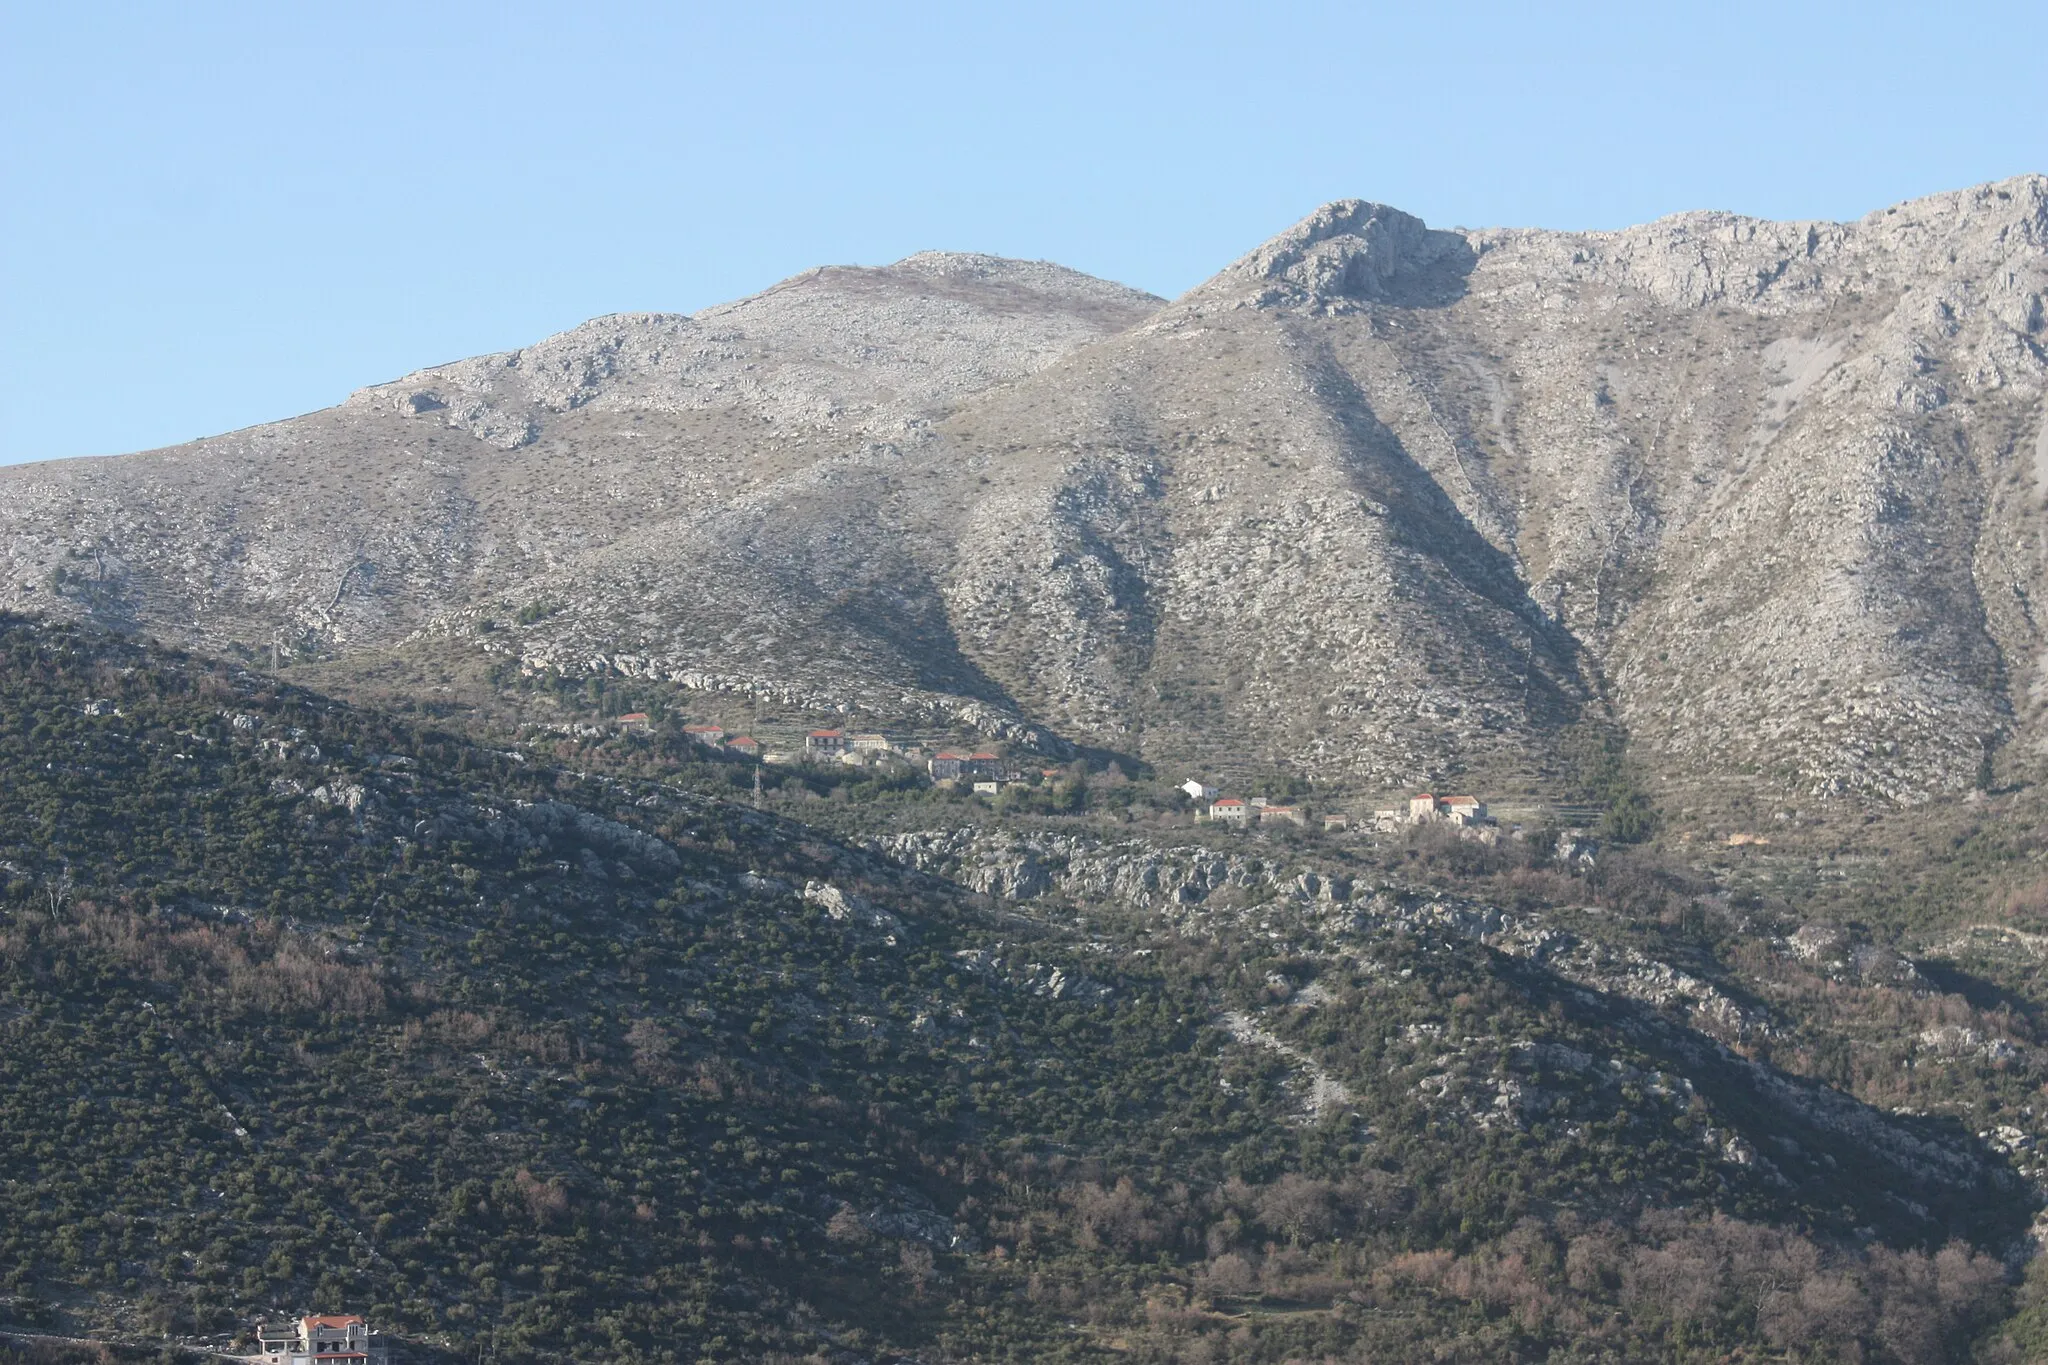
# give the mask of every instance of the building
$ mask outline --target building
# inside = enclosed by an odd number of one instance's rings
[[[847,739],[844,731],[835,728],[810,731],[805,742],[806,755],[813,758],[826,757],[835,757],[847,748]]]
[[[1190,779],[1179,787],[1197,804],[1214,800],[1217,794],[1217,789],[1194,779]]]
[[[1343,814],[1331,813],[1323,815],[1322,822],[1322,829],[1327,832],[1339,832],[1349,830],[1349,818]]]
[[[966,771],[977,777],[1001,777],[1001,761],[998,755],[984,751],[972,754],[964,761]]]
[[[648,714],[643,712],[626,713],[618,718],[618,724],[624,728],[646,728],[650,723],[650,718]]]
[[[935,780],[945,780],[956,779],[961,776],[966,760],[960,755],[951,751],[941,751],[930,759],[927,766],[929,774]]]
[[[706,724],[693,724],[684,726],[684,735],[690,740],[716,747],[724,742],[726,733],[721,726]]]
[[[853,750],[866,753],[885,753],[893,751],[894,746],[886,735],[878,733],[852,735],[849,743]]]
[[[1410,823],[1425,823],[1436,819],[1438,811],[1438,799],[1432,794],[1424,793],[1409,797],[1408,805],[1408,816]]]
[[[267,1365],[389,1365],[390,1349],[384,1334],[373,1332],[362,1317],[351,1315],[313,1315],[282,1325],[263,1324],[258,1327],[259,1348]]]
[[[1453,823],[1464,826],[1474,826],[1487,823],[1487,809],[1483,802],[1469,795],[1446,797],[1442,803],[1443,814]]]
[[[758,758],[762,752],[762,746],[758,741],[749,736],[741,735],[726,742],[726,747],[730,750],[748,757]]]
[[[1259,824],[1264,824],[1285,822],[1300,826],[1306,826],[1306,818],[1300,807],[1267,804],[1259,810]]]
[[[973,792],[978,795],[993,797],[1000,793],[1002,785],[1000,781],[993,779],[981,779],[973,782]]]
[[[1210,820],[1237,825],[1240,829],[1249,823],[1251,808],[1245,800],[1238,798],[1221,798],[1211,803],[1208,810]]]

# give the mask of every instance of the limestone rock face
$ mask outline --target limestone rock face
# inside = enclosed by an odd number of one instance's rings
[[[1472,246],[1462,233],[1430,230],[1420,219],[1387,206],[1360,200],[1345,200],[1326,205],[1292,228],[1228,267],[1204,292],[1227,295],[1249,286],[1258,291],[1259,302],[1350,299],[1396,303],[1422,303],[1434,295],[1454,294],[1457,280],[1471,268]]]
[[[0,469],[0,601],[200,643],[343,656],[417,637],[514,656],[531,669],[615,670],[830,709],[971,727],[1049,749],[1082,742],[1232,779],[1283,767],[1362,787],[1448,780],[1541,787],[1559,772],[1561,739],[1583,723],[1618,724],[1655,774],[1740,789],[1910,802],[1969,789],[1985,762],[2039,764],[2047,646],[2035,603],[2048,589],[2048,178],[2032,176],[1902,204],[1853,223],[1776,223],[1698,212],[1615,233],[1443,230],[1365,200],[1329,204],[1172,304],[1053,266],[930,252],[882,269],[826,268],[701,314],[608,316],[527,349],[426,370],[304,418],[147,455]]]

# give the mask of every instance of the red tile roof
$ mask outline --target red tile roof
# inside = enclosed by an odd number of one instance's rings
[[[808,737],[813,738],[844,737],[844,730],[832,729],[810,731]]]
[[[1212,803],[1212,806],[1224,806],[1237,807],[1247,805],[1243,799],[1235,798],[1223,798]]]
[[[300,1320],[305,1327],[343,1328],[363,1324],[364,1319],[357,1315],[310,1315]]]
[[[648,714],[643,712],[622,714],[618,719],[623,723],[646,722],[649,718]]]

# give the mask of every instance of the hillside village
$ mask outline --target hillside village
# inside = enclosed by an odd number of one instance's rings
[[[1069,767],[1029,766],[995,750],[957,747],[881,732],[856,732],[841,728],[816,728],[770,740],[713,723],[692,721],[680,726],[683,737],[720,755],[774,767],[851,768],[922,777],[935,788],[964,791],[989,800],[1013,790],[1037,788],[1076,776]],[[1485,801],[1474,795],[1411,794],[1399,805],[1377,808],[1362,814],[1324,802],[1313,809],[1294,798],[1229,794],[1199,778],[1191,778],[1171,789],[1185,796],[1192,822],[1228,830],[1287,827],[1339,835],[1355,831],[1390,835],[1425,826],[1442,826],[1491,844],[1502,836],[1521,838],[1522,825],[1500,826]],[[626,733],[651,730],[655,722],[650,713],[634,711],[617,716],[617,729]]]

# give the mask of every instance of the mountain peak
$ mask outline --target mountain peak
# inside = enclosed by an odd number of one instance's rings
[[[1361,199],[1344,199],[1328,203],[1229,266],[1202,289],[1242,293],[1248,286],[1267,302],[1345,299],[1419,304],[1468,274],[1475,254],[1461,233],[1430,229],[1420,218],[1383,204]]]

